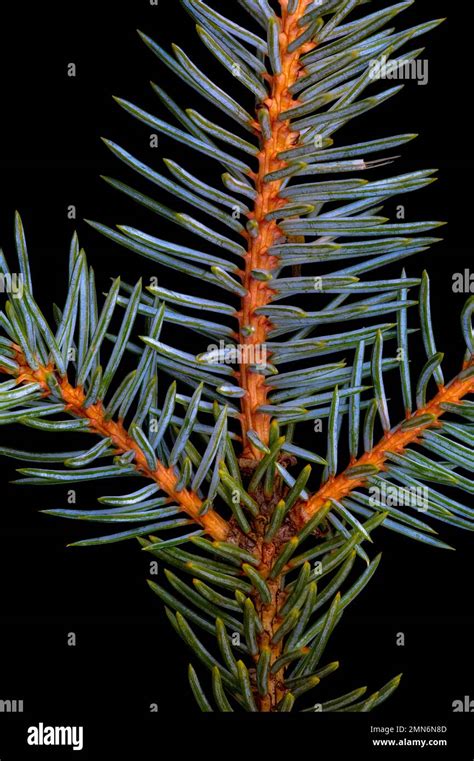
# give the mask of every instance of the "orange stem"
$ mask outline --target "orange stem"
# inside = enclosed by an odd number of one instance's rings
[[[249,371],[247,359],[265,350],[265,344],[272,323],[264,316],[255,314],[255,310],[268,304],[272,299],[274,293],[268,284],[252,277],[252,271],[258,269],[273,270],[278,264],[278,258],[271,255],[269,250],[283,234],[276,221],[265,219],[269,213],[286,205],[288,201],[279,197],[283,180],[265,182],[265,175],[286,168],[288,163],[277,158],[280,153],[293,147],[299,138],[299,133],[290,129],[289,120],[281,121],[279,115],[300,103],[292,95],[289,89],[303,73],[300,57],[314,47],[315,43],[307,43],[293,52],[288,52],[288,46],[303,33],[304,29],[297,24],[312,0],[301,0],[295,13],[287,14],[287,0],[280,0],[282,9],[280,40],[281,73],[270,77],[271,93],[261,106],[268,109],[271,127],[271,136],[262,142],[258,156],[259,164],[258,171],[254,177],[257,194],[254,210],[247,216],[258,224],[258,235],[254,237],[248,235],[248,249],[245,259],[245,271],[243,275],[243,283],[248,293],[242,300],[242,307],[238,315],[240,326],[240,343],[245,347],[244,358],[237,373],[240,385],[247,392],[242,401],[242,426],[244,446],[244,457],[262,458],[262,453],[251,445],[246,435],[249,430],[255,431],[266,445],[269,441],[270,415],[258,412],[258,408],[266,403],[269,387],[265,385],[265,377]]]
[[[430,423],[406,430],[402,430],[401,424],[394,430],[386,433],[373,449],[355,461],[351,462],[348,468],[367,465],[372,465],[382,472],[386,469],[387,451],[396,454],[402,453],[408,445],[417,443],[423,429],[439,426],[439,420],[446,411],[440,406],[444,403],[460,403],[465,396],[474,392],[474,377],[461,379],[457,377],[447,386],[441,386],[435,397],[421,409],[417,410],[412,416],[407,418],[411,420],[426,414],[431,414],[435,418]],[[340,501],[346,497],[355,489],[361,486],[366,482],[365,478],[353,479],[347,477],[347,469],[337,476],[330,478],[319,491],[309,498],[308,502],[296,504],[291,517],[295,526],[300,529],[326,504],[329,499]],[[474,359],[470,363],[466,363],[464,369],[474,366]]]
[[[66,378],[57,374],[53,365],[41,366],[36,370],[30,369],[18,345],[11,345],[16,353],[15,360],[20,367],[15,376],[17,384],[30,383],[37,383],[41,385],[45,396],[49,396],[51,392],[48,383],[48,377],[54,374],[59,385],[61,396],[65,406],[65,411],[74,416],[88,421],[90,432],[106,438],[110,438],[118,455],[131,451],[135,452],[134,466],[139,474],[152,480],[197,523],[202,526],[213,539],[223,541],[227,539],[230,529],[229,524],[211,508],[201,516],[202,502],[196,493],[185,489],[176,492],[178,479],[172,468],[168,468],[158,461],[154,470],[149,467],[144,454],[140,447],[127,431],[122,422],[108,419],[102,401],[84,408],[86,396],[82,387],[73,387]],[[1,373],[7,370],[0,368]]]

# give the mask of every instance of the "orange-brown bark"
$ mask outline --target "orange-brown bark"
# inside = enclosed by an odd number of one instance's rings
[[[264,346],[271,326],[266,316],[256,314],[255,310],[271,302],[273,292],[268,284],[252,277],[251,272],[256,269],[270,270],[276,266],[278,260],[270,254],[269,250],[282,234],[276,221],[265,219],[268,214],[286,205],[287,201],[279,197],[282,181],[265,182],[266,175],[286,167],[287,163],[278,158],[278,154],[291,148],[298,139],[300,133],[291,131],[288,120],[280,121],[278,116],[298,104],[289,89],[302,74],[301,56],[313,47],[315,43],[307,43],[293,52],[288,51],[288,45],[301,35],[305,29],[297,25],[312,0],[301,0],[297,9],[292,15],[287,13],[287,0],[280,0],[282,10],[280,39],[281,73],[270,77],[271,93],[262,105],[268,109],[271,125],[271,138],[263,140],[258,157],[259,165],[257,173],[253,177],[257,194],[254,209],[248,216],[258,224],[258,237],[248,236],[248,249],[245,259],[245,272],[243,276],[243,283],[249,294],[243,298],[239,316],[241,344],[247,348],[243,357],[252,356],[252,348]],[[245,360],[240,366],[238,375],[240,384],[247,392],[242,401],[242,424],[244,443],[244,457],[261,458],[262,453],[252,447],[246,438],[247,431],[255,430],[263,442],[268,444],[269,437],[270,415],[258,413],[258,408],[266,403],[268,390],[263,376],[250,372]],[[241,330],[246,328],[251,330],[250,336]]]
[[[61,378],[52,365],[34,370],[29,367],[19,347],[14,346],[16,353],[15,360],[20,368],[16,376],[17,383],[40,383],[46,396],[50,394],[48,376],[54,374],[59,386],[62,399],[65,405],[65,411],[76,417],[87,420],[91,432],[103,437],[111,439],[117,455],[132,451],[135,452],[134,464],[138,473],[152,480],[195,521],[204,528],[213,539],[222,541],[227,539],[229,532],[229,524],[212,509],[201,516],[202,502],[198,495],[186,489],[176,492],[178,480],[172,468],[168,468],[158,461],[154,470],[147,465],[145,456],[140,447],[127,431],[121,420],[115,421],[107,418],[102,402],[84,407],[86,397],[82,387],[72,386],[66,377]]]
[[[447,386],[440,387],[435,397],[424,407],[416,411],[410,420],[429,413],[435,417],[430,424],[405,430],[398,426],[394,431],[386,433],[373,449],[363,455],[356,461],[351,462],[348,467],[371,465],[383,471],[387,460],[386,451],[396,454],[402,453],[409,445],[418,442],[422,429],[436,427],[438,421],[445,412],[441,405],[445,403],[459,403],[469,394],[474,393],[474,377],[464,379],[456,378]],[[318,492],[313,495],[307,502],[296,505],[293,511],[292,517],[295,525],[302,528],[330,498],[340,501],[352,491],[366,483],[363,478],[357,479],[349,478],[346,470],[337,476],[329,479]],[[472,361],[465,369],[474,364]]]

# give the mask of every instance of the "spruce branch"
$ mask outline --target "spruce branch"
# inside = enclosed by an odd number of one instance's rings
[[[462,404],[466,397],[474,393],[474,356],[463,363],[462,371],[446,386],[441,384],[436,395],[414,413],[410,412],[408,416],[392,430],[388,430],[377,444],[358,459],[353,458],[347,469],[329,479],[318,492],[310,496],[308,500],[294,507],[292,518],[296,526],[303,527],[329,501],[343,499],[350,496],[353,491],[367,483],[367,479],[378,473],[386,471],[386,465],[390,454],[403,455],[410,445],[420,443],[423,432],[431,429],[442,431],[441,417],[454,408],[449,405],[461,405],[459,409],[462,414]]]
[[[30,367],[19,345],[12,343],[8,346],[15,368],[2,366],[0,358],[0,372],[13,375],[18,385],[32,386],[41,391],[42,398],[51,397],[53,387],[57,392],[57,398],[61,400],[64,411],[75,418],[84,420],[87,424],[87,431],[108,441],[113,450],[114,456],[128,455],[133,453],[133,467],[140,476],[153,480],[162,491],[198,524],[215,540],[225,540],[229,533],[228,523],[211,508],[202,514],[203,504],[196,493],[187,489],[177,490],[179,479],[173,469],[165,466],[157,459],[151,464],[144,451],[126,429],[121,420],[115,421],[107,416],[102,400],[86,406],[86,394],[82,386],[72,386],[66,375],[62,376],[52,363],[43,367],[38,361],[36,369]]]
[[[299,133],[291,128],[289,117],[283,120],[281,116],[301,102],[294,98],[290,89],[305,72],[301,59],[303,55],[316,47],[315,42],[309,41],[301,45],[294,44],[309,26],[299,24],[312,0],[302,0],[291,14],[286,3],[281,3],[282,11],[281,18],[272,17],[269,29],[269,50],[273,51],[271,58],[273,74],[267,74],[270,92],[261,105],[253,125],[260,139],[260,148],[257,156],[259,165],[258,172],[249,174],[255,185],[255,202],[253,210],[247,214],[251,232],[245,231],[248,244],[242,281],[246,291],[238,316],[240,328],[240,343],[246,347],[265,346],[271,326],[270,320],[264,315],[259,314],[258,310],[271,302],[274,293],[268,280],[256,278],[256,272],[271,279],[271,272],[278,266],[278,259],[271,254],[271,249],[283,235],[277,223],[289,202],[278,195],[292,166],[279,156],[298,143]],[[243,457],[261,459],[262,451],[254,446],[248,438],[248,431],[255,431],[262,443],[268,446],[271,414],[259,412],[260,407],[266,404],[269,389],[262,375],[249,372],[247,364],[241,362],[237,374],[238,383],[246,392],[242,399],[242,428],[244,443]]]
[[[3,455],[43,464],[38,468],[21,468],[21,483],[50,485],[98,478],[145,477],[147,485],[128,494],[100,497],[100,509],[50,509],[49,514],[107,524],[133,524],[124,531],[78,542],[82,547],[136,537],[144,551],[164,562],[166,582],[148,582],[165,606],[170,623],[208,673],[211,699],[193,666],[188,669],[191,689],[201,711],[290,712],[302,697],[310,710],[365,712],[374,709],[398,687],[400,675],[368,697],[363,687],[337,697],[326,694],[325,680],[340,666],[337,661],[324,662],[326,647],[345,610],[366,587],[379,566],[381,555],[370,556],[375,528],[388,529],[435,548],[448,548],[431,524],[440,522],[473,532],[474,511],[442,490],[446,485],[466,494],[474,494],[473,403],[467,398],[474,390],[473,298],[468,301],[460,318],[467,351],[461,372],[446,384],[431,317],[429,277],[363,277],[425,250],[440,240],[429,234],[443,223],[435,221],[392,222],[383,213],[386,200],[422,189],[434,181],[432,168],[383,178],[377,173],[393,162],[392,156],[372,157],[407,144],[416,135],[406,134],[346,145],[336,143],[335,132],[399,93],[400,86],[374,92],[373,63],[382,60],[398,67],[416,60],[423,49],[397,51],[441,22],[436,20],[399,31],[390,26],[411,1],[365,13],[365,0],[279,0],[238,0],[248,16],[248,29],[200,0],[181,0],[196,24],[198,38],[241,88],[235,97],[219,86],[176,44],[172,56],[143,32],[140,37],[172,75],[233,121],[234,132],[194,109],[184,109],[157,83],[151,87],[173,118],[170,123],[119,97],[116,102],[134,118],[220,167],[222,183],[214,185],[171,159],[165,159],[166,176],[109,139],[104,143],[125,166],[184,206],[176,210],[118,179],[106,177],[107,184],[191,236],[190,246],[123,224],[114,229],[93,221],[89,224],[116,243],[172,271],[184,289],[189,279],[202,288],[202,296],[154,284],[145,289],[114,280],[100,311],[94,280],[75,236],[71,245],[68,292],[63,311],[57,309],[52,327],[35,301],[22,222],[16,217],[15,238],[25,297],[9,300],[0,317],[0,370],[12,377],[0,386],[0,423],[17,422],[53,433],[81,431],[101,437],[92,447],[72,452],[21,452],[3,447]],[[417,306],[426,363],[414,386],[410,366],[411,316]],[[393,428],[385,388],[387,376],[398,374],[404,419]],[[326,452],[311,451],[301,433],[304,424],[327,421]],[[195,354],[173,345],[175,324],[214,344]],[[347,431],[350,463],[341,469],[341,432]],[[131,374],[120,376],[124,355],[137,364]],[[384,494],[389,489],[409,499],[395,505]],[[174,380],[164,392],[156,378],[168,375]],[[1,266],[5,279],[12,276],[2,255]],[[43,466],[51,461],[63,463],[62,471]],[[109,457],[113,463],[95,468],[96,460]],[[115,333],[110,332],[120,310],[124,312]],[[385,354],[396,342],[397,358]],[[423,505],[409,498],[423,493]]]

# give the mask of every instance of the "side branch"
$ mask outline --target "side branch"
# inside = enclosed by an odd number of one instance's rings
[[[340,501],[346,497],[354,490],[366,484],[366,478],[362,477],[358,478],[350,477],[348,471],[360,466],[372,465],[380,471],[386,470],[387,452],[398,454],[403,452],[408,445],[417,443],[423,430],[439,427],[439,420],[445,412],[442,405],[448,403],[459,403],[468,395],[474,393],[474,377],[464,377],[462,373],[446,386],[441,386],[437,394],[425,407],[421,408],[391,431],[387,432],[374,448],[355,461],[350,463],[347,469],[339,475],[329,479],[320,490],[310,497],[308,501],[296,504],[290,516],[294,526],[299,530],[331,499]],[[431,416],[430,421],[404,430],[404,422],[413,421],[427,415]],[[464,365],[463,371],[474,367],[474,359]]]
[[[83,388],[71,385],[67,378],[56,372],[53,365],[40,366],[36,371],[29,367],[23,354],[17,345],[13,344],[11,348],[15,351],[15,360],[19,367],[15,374],[17,385],[35,383],[41,385],[45,397],[51,394],[48,379],[53,375],[57,382],[65,410],[68,414],[88,421],[90,432],[106,438],[110,438],[118,456],[131,451],[135,452],[134,465],[138,474],[152,480],[188,515],[197,523],[215,540],[224,541],[228,536],[230,528],[228,523],[212,509],[201,515],[203,504],[197,494],[186,489],[177,492],[178,479],[173,469],[166,467],[158,461],[153,471],[147,464],[146,458],[140,447],[128,432],[121,420],[116,421],[108,419],[101,401],[86,407],[84,406],[86,397]],[[10,370],[0,367],[2,373],[13,374]]]

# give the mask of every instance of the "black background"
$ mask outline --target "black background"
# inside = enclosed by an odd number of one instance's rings
[[[13,255],[13,211],[19,208],[25,224],[35,280],[45,307],[64,298],[69,240],[75,226],[104,291],[110,276],[121,274],[127,281],[156,274],[152,264],[114,246],[88,227],[81,218],[135,225],[165,238],[174,232],[152,214],[135,207],[102,182],[100,174],[132,178],[99,140],[107,136],[159,169],[160,155],[173,157],[196,172],[212,173],[204,157],[197,159],[163,137],[158,151],[149,147],[150,130],[121,111],[110,97],[116,93],[166,118],[148,83],[152,78],[175,94],[179,85],[137,38],[137,26],[164,44],[174,39],[188,51],[196,50],[192,23],[176,0],[159,0],[158,8],[142,0],[117,5],[100,0],[84,0],[79,4],[26,2],[4,5],[0,13],[2,92],[0,241],[10,259]],[[0,575],[1,603],[0,698],[15,697],[25,699],[25,714],[0,717],[0,760],[55,754],[26,748],[24,727],[37,722],[86,726],[86,758],[99,758],[99,748],[136,747],[138,754],[160,753],[158,739],[182,739],[190,721],[202,721],[195,736],[204,748],[211,729],[209,717],[198,715],[186,680],[187,651],[171,630],[157,600],[146,587],[148,560],[133,542],[98,549],[66,549],[66,543],[93,534],[91,527],[44,516],[37,510],[65,505],[66,493],[62,488],[29,491],[9,483],[15,476],[14,464],[3,460],[0,499]],[[370,718],[349,716],[313,717],[301,729],[315,751],[329,734],[336,747],[352,747],[370,754],[368,724],[450,724],[450,759],[474,758],[471,714],[452,714],[452,700],[474,695],[471,535],[442,528],[443,539],[456,546],[457,552],[439,552],[385,532],[378,538],[385,551],[381,568],[362,596],[353,604],[331,642],[330,657],[341,660],[341,669],[331,682],[333,696],[366,683],[374,689],[402,670],[405,675],[399,691]],[[470,266],[472,197],[466,180],[472,169],[470,97],[470,20],[457,8],[447,22],[421,41],[431,62],[428,86],[408,82],[402,95],[352,124],[347,142],[406,132],[421,133],[416,141],[404,147],[397,171],[438,166],[440,181],[405,200],[408,219],[445,219],[444,242],[406,265],[410,276],[429,268],[439,349],[446,352],[446,375],[457,372],[462,355],[458,316],[465,297],[452,293],[452,274]],[[58,436],[51,442],[27,429],[2,428],[1,441],[10,446],[72,448]],[[421,0],[402,16],[405,25],[450,13],[445,2]],[[92,505],[94,497],[114,490],[80,486],[78,506]],[[295,719],[283,717],[270,733],[299,733]],[[180,99],[210,115],[187,88]],[[228,722],[220,727],[234,739],[238,727]],[[77,633],[77,647],[67,647],[67,632]],[[78,221],[67,219],[67,206],[76,205]],[[395,646],[398,632],[405,632],[406,647]],[[76,78],[66,76],[70,61],[77,65]],[[164,284],[173,282],[169,273],[159,274]],[[150,703],[159,704],[159,713],[150,713]],[[235,87],[223,74],[221,84]]]

